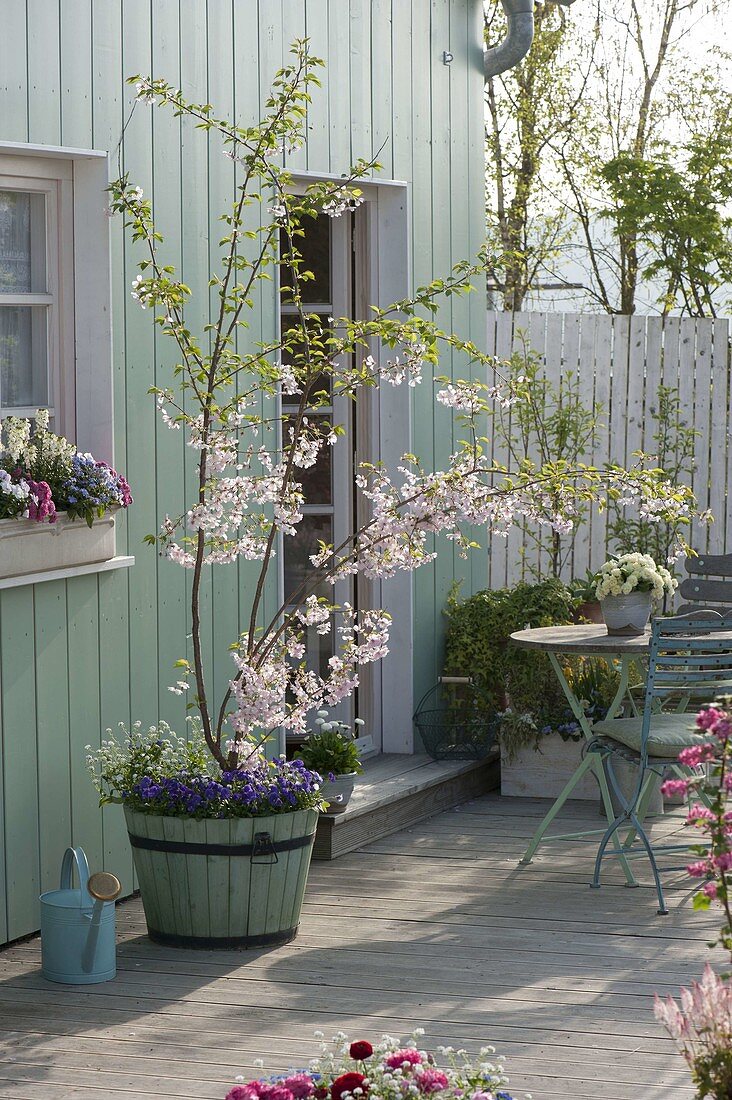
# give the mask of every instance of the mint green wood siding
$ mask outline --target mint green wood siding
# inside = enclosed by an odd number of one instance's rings
[[[481,6],[477,0],[140,0],[5,0],[0,41],[0,140],[115,150],[131,97],[124,76],[151,72],[180,85],[188,97],[214,102],[218,113],[252,122],[293,37],[307,35],[328,66],[308,115],[308,146],[293,159],[293,169],[340,174],[354,158],[379,153],[384,176],[409,182],[413,228],[412,276],[419,284],[448,271],[453,262],[475,253],[483,238]],[[148,725],[162,717],[181,728],[186,703],[168,692],[173,661],[183,654],[190,577],[141,544],[164,514],[181,508],[193,461],[178,432],[169,432],[157,421],[148,387],[167,380],[174,353],[128,295],[138,256],[116,220],[112,225],[115,422],[116,461],[132,483],[136,504],[119,524],[118,552],[137,556],[134,569],[0,592],[0,747],[3,773],[0,788],[0,940],[16,938],[38,927],[37,894],[55,883],[63,849],[69,843],[84,845],[94,869],[103,865],[120,876],[125,892],[133,888],[132,865],[120,811],[99,809],[85,770],[85,745],[97,746],[106,727],[137,719]],[[172,263],[181,264],[198,298],[189,315],[194,323],[203,319],[208,272],[221,234],[217,216],[232,192],[232,165],[188,125],[140,105],[126,133],[124,167],[153,199]],[[484,584],[485,557],[462,563],[444,545],[435,564],[415,576],[415,692],[421,692],[435,675],[440,660],[441,610],[454,576],[466,576],[466,591]],[[221,689],[230,674],[229,641],[246,620],[255,568],[243,562],[236,570],[215,570],[204,599],[206,647],[214,653],[216,688]],[[447,410],[435,412],[428,384],[414,391],[415,450],[427,464],[446,462],[453,442]],[[485,302],[480,294],[443,308],[440,320],[483,340]],[[261,297],[264,326],[275,325],[275,302],[267,289]],[[455,56],[449,67],[441,59],[445,49]]]

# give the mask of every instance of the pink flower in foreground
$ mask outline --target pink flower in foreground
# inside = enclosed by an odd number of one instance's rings
[[[315,1089],[312,1079],[307,1073],[300,1073],[284,1078],[282,1082],[282,1087],[290,1091],[295,1100],[303,1100],[313,1094]]]
[[[423,1060],[419,1051],[413,1048],[406,1048],[396,1051],[386,1057],[384,1064],[388,1068],[392,1069],[412,1067],[421,1064]]]
[[[655,1016],[678,1043],[687,1062],[691,1067],[701,1058],[709,1059],[717,1055],[728,1056],[732,1031],[732,985],[715,974],[707,963],[701,982],[693,982],[691,988],[681,990],[680,1005],[670,996],[661,1000],[656,994],[654,1008]]]
[[[445,1073],[440,1070],[430,1067],[426,1067],[418,1070],[415,1074],[415,1081],[421,1093],[428,1094],[440,1091],[449,1087],[449,1080]]]
[[[709,742],[705,742],[700,744],[681,750],[678,757],[680,763],[689,767],[696,767],[700,764],[715,759],[715,746]]]
[[[258,1086],[259,1100],[295,1100],[292,1092],[282,1084],[276,1084],[270,1085],[262,1082],[258,1082]]]
[[[723,712],[711,706],[701,710],[696,716],[696,726],[702,730],[709,730],[723,716]]]
[[[244,1085],[235,1085],[227,1094],[225,1100],[258,1100],[258,1093],[251,1083]]]
[[[666,796],[673,796],[678,795],[685,796],[689,790],[690,782],[684,779],[668,779],[661,786],[661,792]]]

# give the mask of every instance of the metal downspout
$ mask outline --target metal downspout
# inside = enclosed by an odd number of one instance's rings
[[[534,35],[534,0],[501,0],[507,17],[508,25],[506,36],[498,45],[484,51],[484,72],[486,81],[514,67],[525,57],[531,46]],[[554,0],[564,6],[571,4],[575,0]]]

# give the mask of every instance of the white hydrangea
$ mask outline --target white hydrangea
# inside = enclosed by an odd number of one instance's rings
[[[630,553],[609,559],[601,568],[595,580],[595,595],[598,600],[602,600],[609,596],[626,596],[634,591],[651,592],[655,600],[661,600],[665,594],[672,595],[678,586],[678,582],[666,568],[657,564],[649,555],[638,553]]]

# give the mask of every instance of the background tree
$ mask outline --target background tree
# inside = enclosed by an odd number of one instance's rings
[[[534,41],[527,57],[516,68],[486,82],[487,212],[488,243],[494,260],[488,276],[501,295],[504,310],[522,310],[528,292],[543,276],[554,275],[554,262],[560,255],[571,228],[562,204],[558,202],[552,185],[557,176],[553,145],[574,129],[582,126],[584,86],[591,72],[595,34],[586,35],[583,41],[585,55],[578,70],[580,52],[574,39],[576,32],[566,8],[550,1],[536,7]],[[485,36],[488,46],[501,39],[505,32],[505,20],[499,6],[493,6],[485,13]]]
[[[491,277],[506,309],[522,309],[530,288],[583,284],[582,303],[611,313],[632,314],[643,297],[646,279],[660,280],[660,308],[706,315],[718,307],[720,286],[726,279],[727,227],[724,223],[725,181],[729,161],[728,114],[729,58],[720,51],[704,49],[706,35],[715,25],[709,17],[727,10],[728,1],[680,0],[611,0],[601,5],[577,5],[568,11],[551,2],[537,7],[535,44],[521,66],[486,85],[488,212],[488,238],[494,257]],[[642,176],[646,205],[642,210],[628,201]],[[494,11],[486,21],[486,33],[491,42],[500,32]],[[683,201],[660,201],[668,184]],[[705,249],[718,257],[717,265],[701,263]]]

